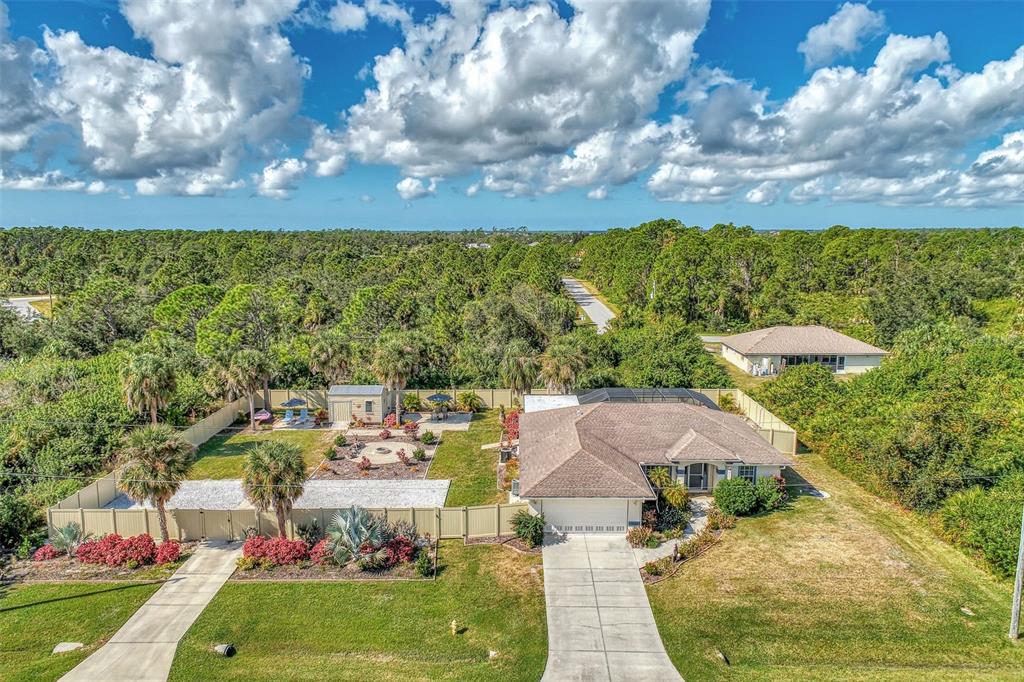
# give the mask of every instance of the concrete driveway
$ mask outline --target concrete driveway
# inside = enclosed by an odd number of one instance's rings
[[[114,635],[109,641],[63,677],[60,682],[128,682],[162,682],[167,680],[179,641],[234,571],[237,558],[241,555],[241,543],[207,542],[202,544],[194,553]]]
[[[607,329],[609,322],[616,316],[609,308],[586,289],[578,280],[566,277],[561,280],[569,295],[596,325],[598,334],[604,333]]]
[[[549,642],[548,660],[542,682],[583,681],[683,680],[665,653],[632,551],[622,536],[570,535],[563,538],[548,536],[543,547],[543,566]]]

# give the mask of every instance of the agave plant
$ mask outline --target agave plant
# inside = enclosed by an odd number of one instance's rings
[[[386,522],[363,509],[356,506],[335,515],[327,529],[330,550],[334,560],[339,565],[344,565],[361,556],[361,548],[368,546],[378,549],[385,541]]]
[[[51,545],[58,551],[68,556],[73,556],[81,543],[88,539],[88,536],[84,536],[80,525],[75,522],[71,522],[57,529],[51,540]]]

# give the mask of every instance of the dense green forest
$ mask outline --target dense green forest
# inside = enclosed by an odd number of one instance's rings
[[[398,381],[410,387],[477,386],[554,387],[564,391],[602,386],[730,386],[728,373],[702,349],[697,332],[742,330],[782,323],[822,323],[896,351],[882,369],[844,384],[807,370],[789,373],[759,395],[841,468],[882,493],[944,520],[943,532],[970,550],[990,554],[985,536],[1007,519],[990,504],[1024,467],[1011,453],[1020,445],[1009,436],[1020,425],[1022,362],[1019,320],[1024,230],[849,230],[762,232],[722,224],[706,230],[660,219],[631,229],[584,235],[516,231],[411,233],[355,231],[289,232],[92,231],[68,228],[0,229],[0,293],[53,293],[53,318],[29,323],[0,308],[0,451],[0,545],[10,545],[39,521],[39,510],[107,466],[125,431],[154,417],[183,429],[230,398],[268,385],[303,387],[342,382]],[[559,277],[569,272],[590,281],[623,311],[606,335],[597,335],[560,287]],[[961,411],[948,420],[951,407],[929,413],[925,407],[951,404]],[[142,384],[157,390],[154,400],[138,393]]]

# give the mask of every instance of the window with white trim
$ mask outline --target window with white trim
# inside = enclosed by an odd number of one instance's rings
[[[756,483],[756,466],[740,465],[737,469],[737,477],[747,480],[752,483]]]
[[[364,412],[369,414],[373,412],[373,401],[365,401],[364,406]]]

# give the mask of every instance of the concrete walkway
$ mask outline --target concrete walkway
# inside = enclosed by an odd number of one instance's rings
[[[576,279],[566,277],[561,280],[569,295],[596,325],[598,334],[604,333],[607,329],[609,323],[616,315],[602,302],[592,294]]]
[[[542,682],[560,682],[566,680],[593,681],[682,680],[665,652],[632,551],[622,536],[570,535],[565,537],[548,536],[543,547],[544,582],[548,625],[549,650],[547,664]]]
[[[108,642],[60,680],[71,682],[98,681],[116,682],[131,681],[167,681],[178,642],[234,571],[237,558],[241,555],[241,543],[209,542],[203,544],[120,629]]]

